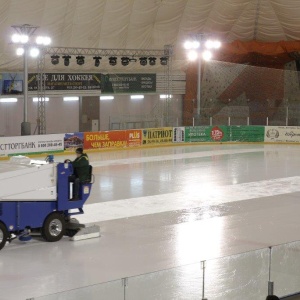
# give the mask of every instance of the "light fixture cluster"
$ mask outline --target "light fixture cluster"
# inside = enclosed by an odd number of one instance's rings
[[[184,47],[187,51],[188,49],[187,55],[188,59],[192,61],[197,60],[200,54],[204,60],[208,61],[212,59],[212,52],[211,50],[215,49],[219,49],[221,46],[221,42],[217,40],[209,40],[203,41],[193,40],[189,40],[184,43]]]
[[[150,66],[154,66],[156,63],[157,58],[155,57],[141,57],[140,56],[139,61],[141,66],[145,66],[149,63]],[[139,60],[137,59],[133,57],[121,57],[121,63],[123,66],[127,66],[132,62],[136,62]],[[117,66],[118,58],[115,56],[110,56],[109,58],[108,56],[109,65],[113,66]],[[55,65],[59,64],[60,56],[58,55],[52,55],[51,58],[51,62],[54,66]],[[77,55],[79,56],[76,56],[76,61],[78,65],[83,65],[85,62],[85,57],[81,55]],[[69,66],[71,57],[70,55],[63,55],[62,57],[65,66]],[[102,57],[98,56],[94,56],[93,58],[95,67],[99,67]],[[161,57],[160,60],[160,64],[164,66],[168,65],[168,57]]]
[[[30,43],[31,48],[29,49],[29,53],[31,57],[37,57],[39,54],[39,49],[34,45],[41,45],[46,46],[50,44],[51,42],[51,38],[46,36],[38,36],[37,38],[36,36],[35,43]],[[26,44],[29,44],[30,40],[29,41],[29,36],[24,34],[13,34],[11,40],[12,38],[12,42],[16,44],[23,44],[24,46],[20,47],[17,48],[16,53],[18,56],[22,56],[24,53],[25,52],[24,47]]]

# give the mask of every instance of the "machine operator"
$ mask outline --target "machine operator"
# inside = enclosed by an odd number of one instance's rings
[[[67,159],[64,161],[65,163],[69,162],[72,164],[73,168],[73,173],[74,174],[69,177],[69,181],[74,183],[73,188],[73,198],[70,200],[78,200],[79,198],[79,194],[80,182],[84,182],[89,180],[90,175],[89,164],[89,159],[86,153],[83,152],[83,148],[77,148],[75,152],[76,154],[76,159],[73,161],[69,161],[71,160]]]

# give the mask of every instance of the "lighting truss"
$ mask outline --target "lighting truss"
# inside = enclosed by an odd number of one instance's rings
[[[113,57],[131,57],[129,61],[137,61],[136,57],[144,57],[155,58],[162,57],[167,58],[168,63],[165,68],[165,82],[166,94],[168,95],[172,94],[171,88],[172,84],[170,83],[171,75],[171,71],[170,67],[171,61],[173,54],[173,47],[170,45],[165,45],[164,49],[156,49],[152,50],[146,49],[109,49],[87,48],[58,47],[48,47],[46,46],[42,47],[42,52],[39,59],[38,64],[39,83],[38,94],[39,99],[38,104],[38,122],[39,134],[46,134],[45,102],[45,82],[44,78],[45,72],[45,55],[56,56],[65,56],[69,55],[78,56],[86,56]],[[169,101],[167,101],[167,102],[169,106]],[[158,113],[162,115],[162,112]]]
[[[170,56],[170,53],[166,52],[166,50],[160,50],[138,49],[109,49],[87,48],[83,48],[61,47],[45,47],[43,52],[47,55],[71,55],[94,56],[103,56],[110,57],[108,56],[125,57],[153,57]]]

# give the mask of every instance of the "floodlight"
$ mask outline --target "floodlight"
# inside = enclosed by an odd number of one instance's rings
[[[121,59],[121,63],[123,66],[127,66],[128,65],[130,61],[129,57],[122,57]]]
[[[184,44],[184,48],[188,50],[194,47],[193,46],[193,45],[191,41],[186,41]]]
[[[192,44],[193,48],[196,49],[200,47],[200,42],[198,41],[193,41]]]
[[[95,57],[92,58],[95,60],[94,66],[95,64],[95,67],[99,67],[100,63],[100,60],[103,58],[99,56],[95,56]]]
[[[147,57],[141,57],[139,58],[140,62],[140,65],[145,66],[147,65]]]
[[[19,43],[21,38],[22,37],[18,34],[13,34],[12,37],[12,42],[15,43]]]
[[[221,42],[217,40],[213,42],[214,47],[215,49],[219,49],[221,46]]]
[[[208,49],[210,49],[214,48],[214,42],[211,40],[207,40],[205,43],[205,47]]]
[[[153,66],[154,65],[156,64],[156,57],[150,57],[148,58],[149,60],[149,65]]]
[[[44,44],[46,46],[50,44],[51,44],[51,38],[49,37],[44,37],[43,45]]]
[[[85,57],[83,56],[77,56],[76,58],[78,66],[79,65],[83,65],[85,61]]]
[[[194,50],[190,50],[187,55],[188,59],[191,61],[195,61],[198,57],[198,53]]]
[[[117,57],[109,57],[109,63],[111,66],[115,66],[117,63]]]
[[[207,51],[204,51],[202,55],[203,59],[207,61],[211,60],[212,56],[212,53],[210,51],[206,50]]]
[[[39,45],[45,45],[45,46],[50,44],[51,42],[51,38],[46,36],[38,36],[36,39],[36,43]]]
[[[40,52],[38,48],[31,48],[30,51],[30,56],[33,57],[37,57],[38,56]]]
[[[59,62],[59,58],[61,57],[57,55],[53,55],[52,57],[51,55],[51,62],[53,65],[57,65]]]
[[[26,35],[21,35],[20,38],[20,42],[23,44],[27,43],[29,41],[29,37]]]
[[[17,48],[16,53],[19,57],[20,56],[24,54],[24,48]]]
[[[161,57],[160,60],[161,65],[165,66],[166,65],[168,64],[168,58],[166,57]]]
[[[70,60],[71,56],[67,55],[65,55],[61,57],[64,59],[64,64],[65,66],[69,66],[70,62]]]

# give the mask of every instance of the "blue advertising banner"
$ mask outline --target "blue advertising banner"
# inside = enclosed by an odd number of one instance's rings
[[[77,148],[83,148],[84,142],[84,133],[82,132],[76,132],[74,133],[65,133],[64,140],[64,149],[69,151],[73,151]]]
[[[0,88],[1,94],[6,95],[18,95],[23,94],[23,74],[21,73],[3,73],[1,74],[0,75]]]

